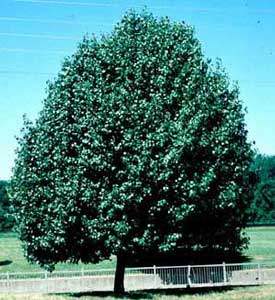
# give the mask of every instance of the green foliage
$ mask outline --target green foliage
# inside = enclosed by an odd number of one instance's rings
[[[6,231],[11,229],[14,221],[11,215],[10,207],[10,203],[7,190],[8,188],[9,183],[7,181],[1,180],[0,183],[0,231]]]
[[[275,156],[269,156],[258,154],[253,161],[251,169],[256,175],[257,179],[257,183],[255,187],[255,193],[254,198],[252,202],[251,208],[252,214],[252,223],[269,224],[275,224]]]
[[[247,132],[244,122],[244,114],[236,86],[231,87],[227,76],[220,64],[212,65],[203,55],[199,41],[194,36],[193,29],[183,23],[173,23],[167,18],[157,19],[147,12],[140,13],[128,12],[110,35],[83,40],[74,54],[65,60],[56,80],[48,85],[48,94],[39,117],[34,124],[26,121],[19,143],[17,159],[12,180],[12,194],[20,236],[24,242],[27,258],[49,268],[59,261],[86,262],[96,262],[120,254],[127,256],[158,252],[166,253],[179,248],[185,251],[217,250],[234,253],[239,252],[246,245],[246,239],[240,234],[247,220],[246,210],[250,202],[248,170],[252,155],[251,146],[247,141]]]

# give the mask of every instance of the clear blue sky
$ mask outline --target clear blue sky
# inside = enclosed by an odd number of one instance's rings
[[[225,1],[215,0],[156,0],[152,1],[132,0],[34,0],[0,0],[0,152],[0,179],[9,179],[14,161],[16,144],[15,136],[19,135],[22,124],[22,117],[25,113],[31,120],[35,119],[42,106],[42,100],[45,96],[46,81],[52,78],[59,69],[64,56],[72,54],[76,48],[77,42],[86,33],[93,33],[98,34],[111,31],[113,24],[119,21],[125,11],[133,7],[139,10],[145,6],[157,16],[167,15],[173,20],[183,20],[195,27],[197,36],[201,41],[206,56],[213,59],[217,57],[221,58],[226,69],[230,75],[231,79],[239,82],[241,93],[241,98],[248,110],[246,120],[249,132],[249,139],[254,140],[259,151],[266,154],[275,154],[275,33],[275,0],[231,0]]]

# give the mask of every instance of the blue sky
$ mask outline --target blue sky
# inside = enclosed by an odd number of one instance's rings
[[[10,177],[15,156],[16,142],[15,136],[19,136],[23,121],[22,117],[25,113],[31,120],[35,119],[42,107],[42,101],[45,96],[46,81],[52,79],[58,71],[64,56],[72,54],[78,42],[85,33],[93,33],[98,34],[112,31],[114,24],[118,22],[127,10],[134,7],[139,10],[145,6],[157,16],[168,15],[173,21],[183,20],[195,27],[197,36],[202,44],[205,55],[213,60],[217,57],[221,58],[230,78],[239,82],[241,97],[248,112],[246,119],[250,140],[254,140],[259,151],[266,154],[275,154],[275,140],[274,136],[275,122],[275,37],[274,33],[275,25],[275,0],[231,0],[225,1],[215,0],[169,0],[136,1],[112,0],[0,0],[0,135],[0,179],[6,179]]]

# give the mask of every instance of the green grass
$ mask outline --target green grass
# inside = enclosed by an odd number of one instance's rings
[[[28,263],[23,255],[23,251],[21,246],[21,242],[14,233],[0,233],[0,273],[5,272],[22,272],[45,271],[42,269],[37,265],[31,264]],[[81,268],[85,269],[98,268],[114,268],[115,264],[115,260],[113,259],[111,260],[107,260],[102,262],[98,264],[82,264],[60,263],[56,265],[56,270],[81,270]]]
[[[275,263],[275,227],[252,227],[247,229],[247,233],[250,239],[250,244],[248,250],[243,253],[249,257],[251,261],[260,262],[268,262]]]
[[[73,295],[0,295],[0,300],[116,300],[120,299],[129,300],[133,299],[146,300],[241,300],[275,300],[275,286],[261,286],[257,287],[236,288],[227,290],[197,290],[189,293],[185,290],[176,291],[150,292],[139,292],[126,294],[125,296],[120,296],[114,297],[111,293],[107,293],[84,295],[79,294]]]

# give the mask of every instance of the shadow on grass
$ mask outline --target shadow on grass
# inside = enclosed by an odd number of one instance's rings
[[[233,290],[240,287],[235,286],[233,287],[227,287],[197,288],[173,289],[150,290],[142,291],[125,292],[124,294],[116,294],[112,292],[90,292],[78,293],[62,294],[73,299],[81,299],[81,297],[96,297],[104,299],[104,298],[111,297],[119,299],[156,299],[155,295],[156,296],[170,296],[193,295],[205,295],[213,293],[213,292],[218,293],[222,293],[226,291]]]
[[[9,265],[14,261],[8,260],[2,260],[4,261],[0,261],[0,266],[4,266]]]

